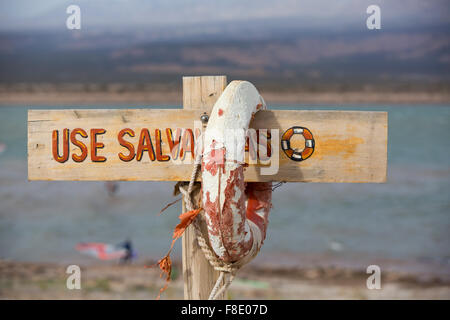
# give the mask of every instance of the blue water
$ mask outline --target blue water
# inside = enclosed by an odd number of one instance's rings
[[[262,252],[269,253],[337,255],[351,259],[358,256],[415,261],[436,261],[449,269],[450,250],[450,106],[322,106],[308,107],[277,106],[282,109],[319,109],[387,111],[389,119],[388,180],[387,184],[286,184],[275,191],[267,239]],[[27,107],[0,107],[0,143],[6,144],[7,150],[0,154],[0,258],[33,261],[62,261],[66,259],[79,259],[73,248],[78,241],[98,241],[116,243],[130,236],[142,258],[156,258],[164,254],[169,245],[171,233],[181,209],[179,204],[172,206],[161,216],[156,215],[165,204],[174,199],[171,195],[173,184],[166,182],[120,182],[117,197],[108,197],[102,182],[63,182],[27,181],[26,156],[26,131]],[[175,254],[180,254],[179,245]]]

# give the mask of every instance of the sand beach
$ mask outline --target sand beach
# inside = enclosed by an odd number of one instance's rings
[[[366,286],[367,273],[347,269],[311,267],[302,269],[294,268],[259,268],[255,266],[248,266],[241,270],[228,292],[228,299],[299,299],[303,300],[314,299],[450,299],[450,281],[432,277],[421,277],[403,273],[389,272],[383,275],[381,290],[369,290]],[[0,265],[0,299],[146,299],[151,300],[156,298],[160,289],[164,284],[164,280],[160,278],[158,269],[145,267],[154,263],[129,265],[91,265],[81,266],[81,290],[67,290],[66,285],[67,275],[65,271],[66,266],[49,263],[36,263],[16,262],[1,260]],[[174,265],[173,279],[160,299],[183,299],[183,281],[180,273],[181,266],[178,260]]]

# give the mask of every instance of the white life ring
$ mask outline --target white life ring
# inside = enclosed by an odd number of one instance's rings
[[[271,182],[244,183],[244,152],[246,137],[246,132],[255,113],[259,110],[266,108],[266,104],[253,84],[246,81],[233,81],[226,88],[214,106],[210,116],[204,137],[202,165],[202,200],[207,224],[208,234],[211,246],[217,256],[223,261],[229,263],[246,263],[257,254],[265,238],[271,204],[272,186]]]

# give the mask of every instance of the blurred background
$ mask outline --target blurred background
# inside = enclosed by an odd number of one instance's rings
[[[362,0],[278,1],[134,0],[36,1],[17,0],[0,2],[0,298],[154,298],[161,284],[157,270],[143,268],[154,263],[166,253],[181,208],[178,203],[157,217],[160,209],[173,200],[171,183],[127,182],[106,185],[102,182],[27,182],[26,123],[28,109],[71,108],[181,108],[181,77],[188,75],[228,75],[228,80],[241,79],[253,81],[272,109],[316,109],[389,111],[388,180],[386,184],[286,184],[275,191],[267,238],[259,256],[244,269],[230,290],[229,298],[305,299],[310,298],[344,299],[399,298],[450,298],[450,34],[450,7],[447,1],[368,1]],[[74,247],[80,242],[119,243],[129,238],[138,255],[132,264],[122,265],[115,261],[101,261],[78,252]],[[65,290],[65,267],[71,263],[83,266],[84,290]],[[176,262],[173,281],[163,298],[183,298],[180,272],[181,248],[178,244],[174,253]],[[374,263],[382,269],[382,290],[368,290],[366,268]],[[81,8],[81,30],[68,30],[66,8],[75,3]],[[366,8],[373,3],[381,8],[381,30],[368,30]]]

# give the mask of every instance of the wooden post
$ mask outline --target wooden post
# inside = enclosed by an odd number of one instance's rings
[[[195,235],[195,231],[192,225],[185,230],[182,240],[182,257],[184,285],[184,298],[192,300],[207,299],[220,273],[215,271],[205,257],[201,249],[198,245]],[[204,76],[200,77],[183,77],[183,109],[198,110],[198,120],[203,112],[209,113],[214,104],[225,88],[227,84],[226,76]],[[195,199],[197,200],[200,195],[200,190],[196,190]],[[183,197],[182,211],[186,212],[185,202]],[[218,299],[225,299],[226,293],[225,293]],[[200,215],[200,219],[205,218]]]

